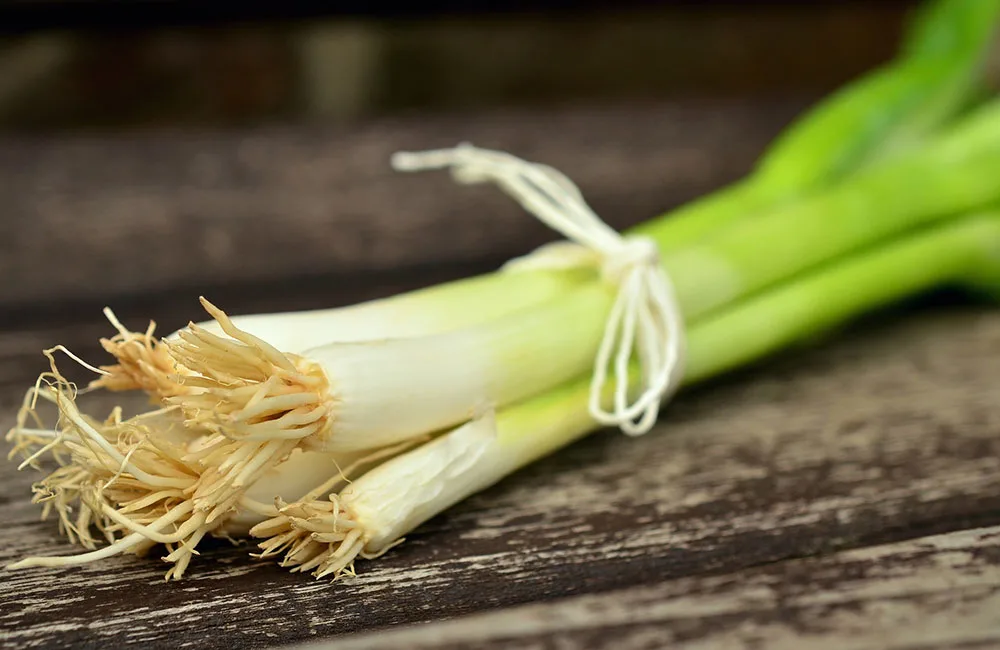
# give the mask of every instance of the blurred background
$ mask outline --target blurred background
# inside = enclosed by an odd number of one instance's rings
[[[696,96],[714,98],[768,94],[819,96],[890,56],[904,15],[912,1],[721,2],[716,0],[647,2],[612,1],[570,2],[349,2],[213,3],[173,1],[9,0],[0,4],[0,127],[6,131],[248,125],[271,122],[340,121],[422,111],[449,111],[502,106],[543,106],[587,102],[653,101]]]

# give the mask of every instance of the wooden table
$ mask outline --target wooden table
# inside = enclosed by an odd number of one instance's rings
[[[331,584],[250,560],[246,549],[209,543],[181,582],[164,583],[158,560],[123,557],[73,569],[6,572],[0,597],[0,639],[4,648],[70,647],[259,648],[315,641],[335,648],[875,648],[1000,647],[1000,363],[1000,314],[983,305],[939,300],[894,311],[678,398],[653,433],[638,439],[603,431],[513,476],[421,527],[407,542],[377,561],[359,563],[359,577]],[[195,298],[201,292],[234,313],[348,303],[490,268],[552,236],[492,188],[454,188],[445,175],[397,176],[387,169],[389,152],[471,140],[555,165],[577,180],[596,209],[618,228],[629,225],[740,175],[776,130],[802,106],[795,102],[729,103],[607,107],[373,122],[343,129],[302,128],[220,133],[0,140],[0,267],[5,281],[0,286],[0,414],[8,424],[24,390],[44,365],[38,350],[62,342],[87,359],[101,359],[95,340],[110,331],[99,310],[107,302],[134,328],[154,316],[166,332],[200,316]],[[0,468],[0,561],[70,550],[28,500],[33,474]]]

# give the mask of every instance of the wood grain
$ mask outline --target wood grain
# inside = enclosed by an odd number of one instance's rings
[[[0,303],[9,307],[141,295],[157,291],[236,285],[251,287],[257,282],[329,282],[328,295],[338,295],[340,276],[452,265],[495,265],[555,236],[494,187],[458,188],[445,173],[402,174],[391,171],[388,159],[395,150],[453,146],[463,139],[557,166],[576,181],[598,213],[617,228],[643,221],[744,173],[765,143],[804,105],[800,101],[735,102],[685,103],[500,112],[375,121],[341,128],[272,128],[255,131],[179,133],[61,138],[0,136],[0,193],[3,203],[0,238]]]
[[[782,562],[734,574],[720,576],[708,575],[528,606],[343,640],[318,642],[297,646],[303,650],[376,650],[398,648],[450,650],[487,647],[496,650],[579,647],[624,650],[651,648],[715,648],[722,650],[758,647],[774,650],[847,650],[866,648],[921,650],[932,647],[983,648],[1000,646],[1000,621],[996,612],[1000,602],[1000,527],[992,526],[842,552],[822,557]]]
[[[183,582],[163,584],[161,565],[154,559],[119,558],[69,571],[33,570],[7,574],[0,619],[5,647],[66,646],[96,648],[130,642],[155,647],[254,648],[443,619],[568,596],[644,587],[679,599],[702,583],[705,593],[685,620],[617,623],[612,615],[600,630],[578,630],[568,623],[561,632],[533,639],[529,627],[521,647],[575,647],[620,638],[636,647],[657,647],[648,640],[665,629],[690,643],[714,641],[728,628],[734,644],[757,625],[772,625],[776,639],[810,616],[809,597],[787,593],[769,615],[739,586],[768,585],[804,569],[751,567],[976,526],[1000,525],[1000,415],[995,394],[1000,372],[992,357],[1000,342],[1000,313],[971,307],[905,313],[863,327],[815,349],[799,351],[679,399],[655,432],[637,440],[604,431],[523,471],[423,526],[403,545],[377,561],[361,564],[359,577],[330,585],[249,560],[245,548],[208,547]],[[8,464],[0,475],[0,564],[30,554],[53,554],[69,550],[26,500],[31,475],[15,473]],[[850,596],[816,578],[815,588],[834,600],[824,607],[851,613]],[[453,646],[493,647],[491,627],[478,638],[449,637]],[[896,601],[891,589],[884,598],[875,593],[857,607],[888,607]],[[915,600],[937,573],[915,570]],[[11,349],[23,332],[0,336],[0,349]],[[712,609],[711,588],[735,611]],[[901,592],[904,615],[920,614]],[[836,573],[838,555],[816,570]],[[979,607],[993,606],[992,591],[984,590]],[[721,582],[697,582],[703,575],[722,575]],[[26,361],[11,364],[31,380]],[[959,580],[961,596],[978,593]],[[842,565],[846,576],[852,569],[849,553]],[[927,646],[948,647],[945,637]],[[612,594],[601,611],[614,609]]]

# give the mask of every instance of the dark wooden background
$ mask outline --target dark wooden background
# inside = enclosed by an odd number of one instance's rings
[[[251,127],[266,123],[355,123],[372,117],[416,113],[488,112],[499,107],[557,108],[612,102],[648,103],[691,98],[801,97],[822,95],[892,55],[903,20],[915,1],[787,3],[672,0],[663,2],[531,2],[329,3],[293,1],[277,3],[199,3],[165,0],[128,2],[17,0],[0,3],[0,131],[170,129]]]
[[[264,648],[304,644],[342,648],[942,648],[1000,647],[1000,365],[1000,315],[990,306],[951,296],[888,310],[821,341],[683,395],[667,410],[656,430],[639,440],[603,431],[515,475],[430,522],[379,561],[358,563],[359,577],[330,584],[249,559],[245,548],[209,543],[182,582],[164,584],[157,559],[117,558],[77,569],[4,572],[0,601],[0,646],[5,648],[118,647]],[[388,156],[397,149],[435,147],[468,140],[553,164],[577,181],[596,210],[617,227],[629,226],[742,175],[769,139],[815,96],[802,92],[605,100],[396,114],[348,121],[135,129],[8,130],[0,138],[0,420],[9,424],[23,392],[45,365],[39,350],[62,342],[88,360],[102,360],[97,338],[111,333],[99,310],[108,304],[133,328],[154,317],[166,331],[202,316],[195,297],[203,293],[233,313],[345,304],[483,271],[552,237],[494,189],[455,187],[444,174],[402,176],[389,171]],[[30,554],[58,554],[71,550],[29,502],[32,474],[0,465],[0,565]]]

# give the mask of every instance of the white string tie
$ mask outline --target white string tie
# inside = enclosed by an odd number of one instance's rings
[[[597,266],[605,280],[617,286],[617,296],[609,313],[595,363],[588,404],[590,413],[600,424],[617,426],[628,435],[637,436],[646,433],[654,425],[661,403],[677,389],[683,372],[684,340],[683,320],[672,284],[662,264],[655,243],[647,237],[624,237],[602,221],[586,203],[579,190],[567,177],[552,167],[523,160],[506,153],[462,144],[455,148],[415,152],[398,152],[392,156],[392,166],[400,172],[450,168],[457,183],[472,184],[493,181],[541,221],[570,240],[548,244],[523,257],[511,260],[504,268],[515,270],[563,268]],[[634,355],[638,357],[642,393],[629,403],[629,369]],[[609,376],[609,366],[613,366],[614,392],[610,411],[601,406]]]

